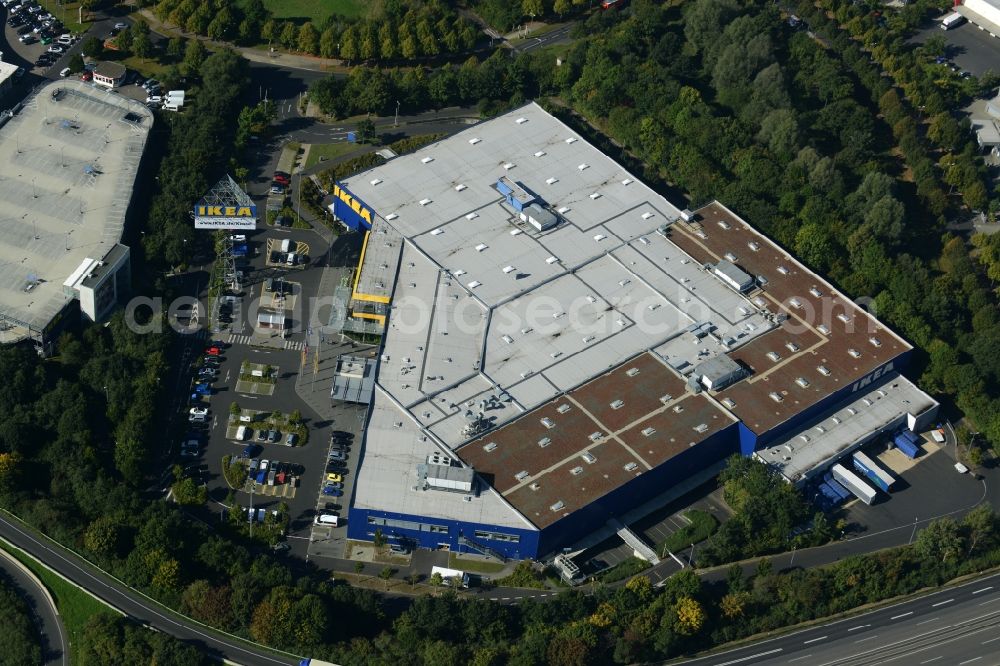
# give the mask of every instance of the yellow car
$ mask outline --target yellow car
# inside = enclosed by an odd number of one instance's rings
[[[329,473],[326,477],[327,481],[336,482],[342,482],[342,475],[334,473]]]

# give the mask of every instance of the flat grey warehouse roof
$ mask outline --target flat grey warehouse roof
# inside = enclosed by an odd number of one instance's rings
[[[140,103],[71,79],[46,84],[24,101],[22,110],[0,129],[0,162],[5,166],[0,176],[0,316],[15,327],[4,332],[3,342],[12,342],[27,335],[24,325],[40,331],[73,297],[64,293],[63,284],[85,258],[102,260],[120,239],[136,175],[153,118],[152,113]]]

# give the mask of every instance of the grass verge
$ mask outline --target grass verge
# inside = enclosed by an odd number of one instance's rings
[[[48,12],[54,16],[70,31],[76,33],[81,33],[89,27],[88,13],[85,9],[83,13],[84,22],[82,24],[77,20],[80,16],[79,8],[81,3],[78,1],[72,1],[60,3],[58,0],[39,0],[39,4]]]
[[[357,144],[346,142],[339,142],[327,144],[311,144],[308,151],[305,167],[307,169],[318,163],[335,159],[358,148]]]
[[[503,587],[512,587],[538,589],[544,589],[545,585],[540,576],[528,561],[522,561],[517,564],[513,573],[503,578],[493,580],[493,582],[496,586]]]
[[[299,21],[310,20],[318,26],[324,22],[331,14],[335,13],[350,19],[361,18],[367,13],[367,2],[363,0],[264,0],[264,6],[272,13],[275,18],[284,19],[291,19]]]
[[[639,558],[633,557],[619,563],[600,575],[599,578],[603,583],[610,583],[631,577],[650,567],[650,563]]]
[[[719,528],[719,523],[715,516],[702,510],[692,509],[684,514],[691,523],[671,534],[656,546],[657,553],[662,553],[664,548],[676,553],[711,536]]]
[[[114,615],[116,611],[52,572],[23,552],[0,541],[0,546],[19,560],[39,578],[52,595],[66,630],[70,644],[70,650],[72,654],[72,646],[77,645],[82,641],[85,625],[92,616],[102,613]],[[80,664],[78,659],[72,658],[69,663]]]
[[[461,558],[452,553],[449,555],[449,568],[459,569],[467,572],[485,574],[494,574],[504,569],[504,564],[496,562],[487,562]]]

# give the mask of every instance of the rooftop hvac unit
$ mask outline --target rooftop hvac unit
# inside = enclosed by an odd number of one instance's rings
[[[483,446],[484,451],[489,452],[493,451],[497,448],[497,444],[494,442],[490,442]]]
[[[583,470],[582,466],[578,466],[571,469],[570,473],[575,476],[582,474]]]
[[[550,506],[550,510],[557,512],[561,510],[565,507],[565,503],[561,500],[560,500]]]
[[[522,481],[529,476],[528,472],[523,470],[515,474],[514,476],[517,481]]]
[[[556,411],[561,414],[563,414],[567,412],[571,409],[569,405],[564,403],[558,406]]]
[[[595,456],[589,452],[584,452],[581,456],[583,460],[589,464],[594,464],[597,460]]]

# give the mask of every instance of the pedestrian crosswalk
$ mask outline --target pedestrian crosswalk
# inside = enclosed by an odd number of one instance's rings
[[[230,334],[228,342],[230,344],[242,344],[247,345],[251,343],[252,335],[240,335]]]
[[[286,340],[284,349],[297,350],[303,350],[305,346],[303,342],[299,341],[294,341]]]
[[[255,342],[253,335],[243,334],[230,334],[228,344],[243,345],[262,344],[258,341]],[[300,351],[305,348],[305,343],[301,341],[284,340],[281,349]]]

